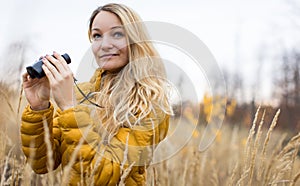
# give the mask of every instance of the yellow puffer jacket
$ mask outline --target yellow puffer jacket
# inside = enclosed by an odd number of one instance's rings
[[[25,108],[22,117],[21,133],[22,149],[33,169],[36,173],[41,174],[48,172],[47,165],[49,165],[47,161],[47,148],[44,137],[45,133],[43,125],[43,119],[47,122],[50,133],[50,141],[52,144],[54,170],[61,164],[64,169],[68,164],[72,164],[68,177],[68,185],[75,185],[82,184],[87,185],[116,185],[122,180],[127,185],[145,185],[146,174],[145,169],[145,165],[149,162],[149,158],[156,144],[157,144],[166,137],[169,126],[169,116],[160,111],[155,114],[151,114],[146,118],[142,120],[140,125],[137,125],[131,128],[120,128],[117,134],[112,138],[108,144],[101,143],[101,137],[94,127],[94,123],[90,116],[92,111],[85,106],[79,104],[73,108],[62,111],[58,109],[55,113],[52,103],[49,109],[40,111],[32,111],[29,105]],[[99,90],[102,70],[97,70],[90,82],[79,84],[85,94]],[[75,87],[77,102],[84,98]],[[125,177],[124,175],[125,169],[130,170]],[[80,140],[84,135],[84,139],[83,144]],[[70,162],[72,158],[75,158],[73,162]],[[77,149],[78,144],[82,144]]]

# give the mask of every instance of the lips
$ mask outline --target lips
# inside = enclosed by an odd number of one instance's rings
[[[105,58],[111,58],[112,57],[120,55],[118,54],[105,54],[103,55],[102,56],[101,54],[100,59]]]

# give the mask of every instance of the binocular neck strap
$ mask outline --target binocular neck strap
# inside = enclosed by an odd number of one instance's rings
[[[101,106],[94,102],[90,100],[88,96],[90,93],[87,95],[84,94],[84,93],[79,87],[77,83],[77,79],[74,77],[73,76],[74,82],[74,83],[80,93],[84,98],[85,99],[80,102],[81,103],[85,100],[86,100],[93,105],[100,108],[104,108],[105,107]]]

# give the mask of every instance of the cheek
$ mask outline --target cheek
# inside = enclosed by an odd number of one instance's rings
[[[114,47],[115,45],[118,49],[123,50],[127,50],[128,45],[127,44],[126,40],[124,39],[117,41],[114,43]]]
[[[127,47],[126,47],[122,49],[123,56],[123,60],[127,61],[126,62],[127,64],[129,60],[129,56]]]
[[[99,46],[95,43],[94,42],[91,46],[92,51],[96,58],[97,55],[96,55],[99,49]]]

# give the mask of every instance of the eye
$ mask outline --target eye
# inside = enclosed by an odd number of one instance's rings
[[[97,41],[101,39],[102,37],[102,35],[98,33],[93,33],[95,34],[92,34],[91,40],[93,41]]]
[[[120,38],[124,37],[124,36],[123,32],[114,32],[113,35],[115,38]]]

